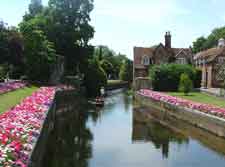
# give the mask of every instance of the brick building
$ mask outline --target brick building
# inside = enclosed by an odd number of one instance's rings
[[[174,63],[185,64],[192,63],[192,58],[193,56],[191,48],[172,48],[171,41],[171,36],[170,32],[166,32],[165,37],[165,46],[161,43],[157,45],[150,47],[134,47],[134,67],[133,71],[134,79],[140,77],[146,77],[148,76],[148,72],[149,66],[155,64]]]
[[[222,87],[222,85],[225,80],[225,41],[224,39],[220,39],[218,42],[218,46],[198,53],[194,56],[194,62],[195,66],[202,70],[202,88]]]

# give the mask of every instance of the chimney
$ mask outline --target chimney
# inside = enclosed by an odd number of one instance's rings
[[[225,46],[225,40],[222,38],[221,37],[218,41],[218,47],[221,48]]]
[[[171,35],[169,31],[167,33],[166,31],[165,38],[165,47],[167,48],[171,48]]]

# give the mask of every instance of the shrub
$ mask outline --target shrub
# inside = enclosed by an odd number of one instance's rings
[[[189,65],[173,64],[164,64],[162,65],[155,65],[151,67],[149,71],[150,77],[150,78],[152,81],[152,85],[154,90],[161,91],[176,91],[178,90],[180,78],[181,74],[186,73],[189,77],[191,80],[195,80],[196,76],[196,69]]]
[[[196,88],[200,88],[201,86],[202,72],[200,69],[196,69],[196,73],[195,80],[193,80],[194,82],[194,87]]]
[[[120,71],[119,76],[120,80],[131,82],[132,82],[133,78],[133,72],[132,74],[133,68],[133,66],[132,61],[128,60],[125,60],[122,65],[120,69]]]
[[[187,74],[183,73],[180,78],[179,89],[179,91],[185,93],[183,94],[188,95],[189,92],[193,89],[193,85],[192,81]]]
[[[107,83],[107,77],[105,72],[99,64],[97,60],[91,60],[86,70],[84,78],[84,84],[86,88],[87,94],[89,97],[93,97],[98,96],[100,95],[100,91],[101,87],[105,87]]]
[[[0,82],[4,80],[6,77],[7,73],[9,69],[9,68],[7,64],[1,64],[0,67]]]

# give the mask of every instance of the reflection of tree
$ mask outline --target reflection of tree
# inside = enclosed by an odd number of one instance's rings
[[[92,147],[91,142],[93,138],[91,131],[87,128],[86,123],[88,117],[88,113],[77,108],[74,104],[73,107],[68,111],[64,113],[57,119],[56,126],[54,133],[49,140],[48,148],[48,152],[46,154],[43,167],[88,167],[88,162],[92,155]]]
[[[126,112],[129,111],[129,108],[132,102],[131,98],[132,100],[132,96],[129,96],[127,92],[126,91],[123,95],[123,98],[125,110]]]
[[[147,123],[145,123],[141,122],[134,118],[133,119],[133,133],[132,140],[135,142],[152,142],[157,149],[162,149],[162,153],[163,157],[168,158],[169,154],[169,146],[170,142],[175,142],[179,144],[187,143],[188,142],[188,138],[183,135],[173,131],[170,128],[163,126],[157,122],[151,119],[148,120]],[[138,114],[142,114],[137,112],[134,115],[134,117],[138,117]]]

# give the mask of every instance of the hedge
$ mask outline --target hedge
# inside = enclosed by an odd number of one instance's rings
[[[151,67],[150,66],[149,72],[150,78],[152,81],[153,89],[157,91],[178,91],[180,78],[181,74],[186,73],[193,82],[194,80],[195,85],[199,85],[199,81],[195,80],[197,79],[197,70],[193,67],[191,65],[173,64],[164,64],[160,65],[155,65]]]

